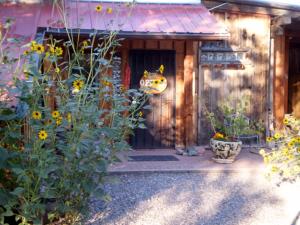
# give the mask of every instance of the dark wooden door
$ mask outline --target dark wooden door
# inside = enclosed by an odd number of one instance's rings
[[[288,113],[292,113],[298,118],[300,118],[300,40],[295,39],[297,40],[292,40],[296,43],[292,43],[290,44],[289,53],[289,63],[288,90]]]
[[[160,94],[154,95],[150,98],[148,104],[152,105],[152,109],[144,111],[144,116],[146,120],[146,125],[147,129],[136,129],[133,136],[131,138],[131,144],[133,148],[138,149],[170,148],[175,147],[175,66],[175,51],[147,50],[132,50],[130,53],[131,79],[131,88],[139,88],[139,83],[144,71],[155,72],[163,64],[165,68],[164,75],[167,80],[167,88]]]

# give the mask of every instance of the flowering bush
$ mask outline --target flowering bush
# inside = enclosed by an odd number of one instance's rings
[[[23,66],[25,79],[21,79],[21,74],[14,70],[14,84],[10,89],[2,85],[1,90],[13,97],[15,100],[0,101],[0,224],[5,224],[5,218],[12,215],[22,224],[44,224],[54,222],[58,224],[77,224],[84,220],[84,216],[88,216],[88,204],[91,197],[106,198],[102,188],[105,176],[107,165],[114,160],[116,152],[130,148],[126,139],[135,127],[143,127],[142,108],[148,97],[142,92],[132,89],[126,90],[122,85],[120,79],[120,59],[114,56],[115,48],[120,45],[113,32],[98,39],[99,34],[95,33],[89,39],[82,42],[74,42],[72,38],[65,40],[57,40],[51,36],[43,40],[33,41],[26,45],[26,49],[21,57],[24,62]],[[9,55],[1,55],[0,61],[5,65],[0,67],[0,73],[6,73],[8,67],[13,68],[19,59],[9,59]],[[0,43],[7,43],[4,35],[0,35]],[[0,45],[1,53],[5,52],[5,45]]]
[[[214,133],[213,139],[225,141],[234,141],[238,139],[240,135],[256,134],[260,134],[263,130],[261,123],[257,122],[251,121],[246,117],[246,112],[249,101],[245,96],[240,99],[235,101],[235,102],[229,99],[223,104],[219,105],[217,110],[214,112],[209,112],[204,106],[204,113],[209,121],[212,129]]]
[[[266,152],[265,150],[261,150],[260,153],[263,157],[265,162],[268,166],[269,171],[268,176],[279,178],[282,181],[293,181],[300,177],[300,120],[295,118],[290,115],[286,115],[283,121],[285,126],[283,130],[274,134],[273,136],[267,137],[267,142],[274,146],[271,152]]]

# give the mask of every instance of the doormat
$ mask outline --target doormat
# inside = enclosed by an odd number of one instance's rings
[[[179,159],[172,155],[144,155],[142,156],[127,156],[129,157],[128,161],[179,161]]]

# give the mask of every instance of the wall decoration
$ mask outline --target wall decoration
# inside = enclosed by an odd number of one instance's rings
[[[159,94],[163,92],[167,87],[167,80],[163,75],[164,70],[164,66],[162,64],[156,73],[149,73],[149,72],[145,70],[143,75],[141,79],[140,80],[140,87],[145,93],[152,94]]]
[[[245,68],[243,64],[247,64],[246,55],[246,53],[250,50],[246,49],[234,49],[229,46],[228,45],[226,41],[204,41],[202,43],[200,60],[200,64],[203,66],[212,66],[216,68],[227,69],[225,68],[233,67],[238,69],[242,69]]]

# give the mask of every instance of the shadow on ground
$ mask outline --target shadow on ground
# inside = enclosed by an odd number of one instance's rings
[[[299,210],[299,198],[297,194],[297,186],[286,185],[279,187],[267,182],[262,176],[249,173],[208,173],[204,174],[198,173],[150,173],[146,174],[132,174],[113,176],[119,179],[116,183],[105,185],[106,192],[111,195],[112,200],[107,203],[100,201],[94,201],[92,204],[92,213],[91,218],[88,224],[96,225],[101,224],[109,225],[113,224],[120,225],[215,225],[247,225],[251,224],[274,225],[297,225],[298,216],[295,216]]]

